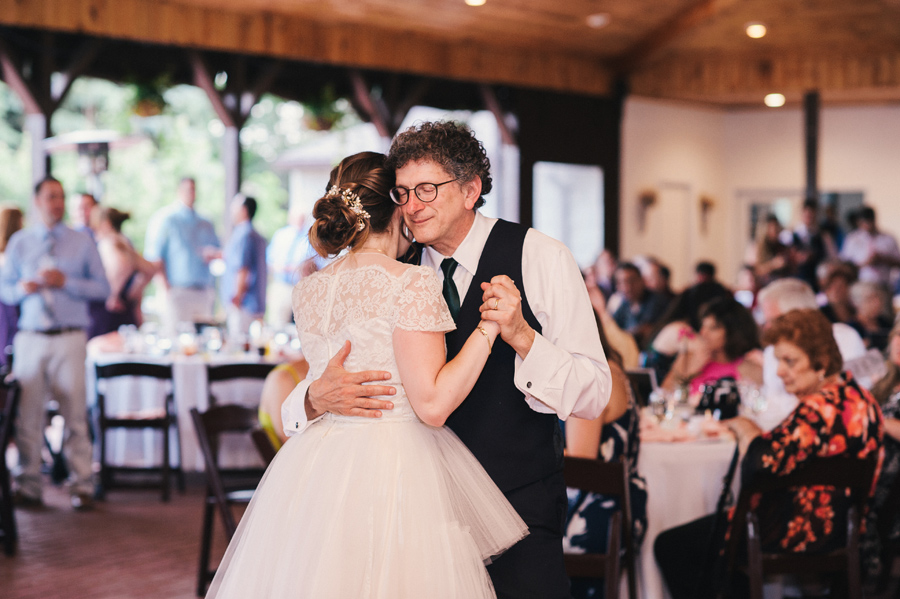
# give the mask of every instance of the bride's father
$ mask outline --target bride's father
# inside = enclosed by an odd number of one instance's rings
[[[609,400],[611,377],[581,274],[567,247],[533,229],[481,215],[478,211],[491,187],[490,164],[482,145],[465,125],[451,122],[420,123],[398,135],[391,146],[387,165],[396,170],[396,186],[391,193],[416,241],[425,246],[420,261],[444,277],[444,295],[458,328],[447,335],[448,360],[454,356],[482,318],[498,322],[501,331],[485,370],[471,393],[446,423],[470,449],[529,526],[529,535],[488,567],[499,598],[561,599],[569,597],[569,584],[563,565],[562,540],[566,511],[566,497],[562,469],[563,443],[557,419],[572,415],[590,419],[597,417]],[[382,397],[394,394],[393,388],[372,383],[389,378],[385,372],[349,373],[341,367],[350,349],[346,346],[331,362],[319,380],[302,382],[284,405],[286,433],[300,432],[310,420],[327,412],[375,417],[393,405]]]

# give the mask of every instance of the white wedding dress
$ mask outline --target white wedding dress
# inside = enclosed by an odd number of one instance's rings
[[[385,410],[381,419],[327,415],[287,441],[268,469],[229,546],[207,596],[232,599],[296,598],[325,599],[474,599],[496,596],[484,564],[526,535],[528,529],[471,453],[448,428],[427,426],[417,418],[400,381],[392,343],[393,329],[445,332],[454,328],[436,274],[427,267],[406,266],[381,256],[361,255],[342,259],[301,281],[294,290],[293,303],[302,346],[313,380],[322,374],[327,362],[349,338],[353,347],[344,367],[349,371],[382,370],[392,373],[394,410]]]

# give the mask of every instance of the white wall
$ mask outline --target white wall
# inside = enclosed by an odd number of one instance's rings
[[[721,281],[732,283],[742,256],[745,233],[737,206],[739,193],[749,190],[801,190],[805,187],[803,111],[791,108],[730,111],[643,98],[630,98],[626,104],[623,126],[621,236],[623,258],[653,252],[673,267],[676,285],[681,285],[698,259],[710,259],[719,266]],[[866,203],[876,208],[880,227],[900,237],[900,106],[823,108],[821,116],[819,186],[824,191],[863,191]],[[638,195],[645,189],[657,190],[657,203],[650,210],[643,234],[637,230]],[[699,198],[705,194],[716,201],[706,235],[698,231]],[[680,201],[686,206],[677,211],[664,203]],[[681,192],[671,193],[672,183],[677,183]]]

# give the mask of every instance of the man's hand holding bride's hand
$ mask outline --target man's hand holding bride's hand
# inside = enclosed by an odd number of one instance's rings
[[[480,284],[483,291],[483,303],[480,309],[483,320],[496,322],[499,326],[502,339],[512,347],[520,357],[524,359],[530,350],[534,340],[535,332],[525,320],[521,309],[521,294],[511,279],[505,275],[499,275],[492,278],[490,282]]]
[[[382,417],[381,410],[393,410],[393,402],[375,398],[375,396],[393,395],[397,392],[393,386],[381,385],[364,385],[363,383],[386,380],[390,378],[390,372],[376,371],[347,372],[344,368],[344,363],[352,348],[348,340],[330,361],[320,377],[311,383],[307,392],[306,403],[307,417],[311,419],[322,415],[327,412],[347,416],[358,416],[374,418]]]

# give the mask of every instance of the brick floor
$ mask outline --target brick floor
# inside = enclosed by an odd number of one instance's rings
[[[47,484],[44,496],[45,506],[38,509],[17,509],[16,517],[20,537],[16,556],[8,557],[0,552],[0,599],[121,599],[142,598],[189,599],[194,597],[203,501],[203,487],[190,486],[184,496],[175,491],[169,503],[162,503],[156,490],[112,490],[93,512],[80,513],[72,511],[66,491]],[[225,550],[219,528],[214,551],[215,560]]]

